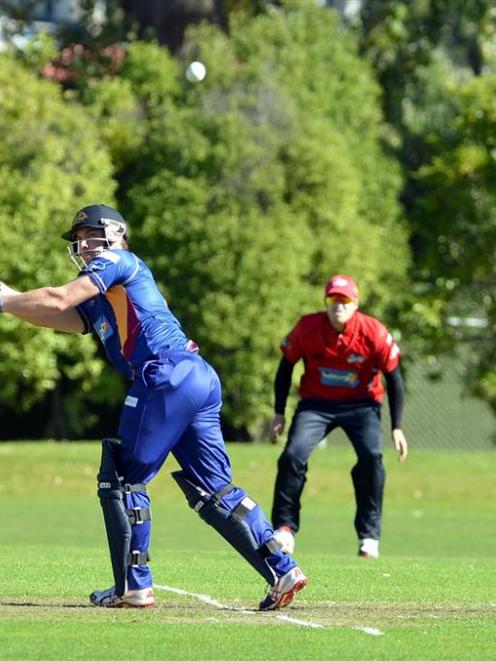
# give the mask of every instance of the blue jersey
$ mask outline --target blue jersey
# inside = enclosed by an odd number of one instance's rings
[[[105,251],[96,257],[82,270],[81,275],[88,275],[100,291],[100,294],[78,305],[77,309],[85,325],[85,332],[94,331],[103,343],[109,358],[115,368],[129,378],[133,377],[133,370],[143,362],[169,350],[183,350],[191,347],[193,343],[187,339],[177,319],[170,311],[164,298],[161,294],[150,270],[144,262],[131,252],[121,249],[111,249]]]

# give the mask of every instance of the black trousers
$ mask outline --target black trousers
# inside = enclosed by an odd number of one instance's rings
[[[321,440],[335,428],[341,427],[351,441],[357,456],[357,462],[351,471],[356,501],[356,513],[354,524],[359,539],[367,538],[380,539],[381,521],[385,474],[381,455],[382,437],[380,419],[380,405],[372,401],[363,401],[351,404],[337,404],[322,400],[301,400],[294,414],[289,431],[286,445],[278,461],[278,470],[275,484],[272,519],[274,529],[287,524],[296,532],[300,526],[301,495],[305,484],[309,456]]]

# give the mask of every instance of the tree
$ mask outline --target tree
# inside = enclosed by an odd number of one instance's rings
[[[208,25],[190,31],[185,48],[207,64],[208,75],[203,84],[192,86],[182,79],[180,63],[174,76],[168,57],[151,44],[134,44],[129,50],[118,84],[129,85],[139,102],[146,127],[144,141],[122,176],[119,197],[134,230],[133,244],[148,258],[186,330],[199,341],[204,355],[219,369],[224,383],[225,420],[234,437],[257,437],[271,407],[271,386],[280,339],[301,313],[321,306],[323,282],[335,271],[352,271],[360,281],[370,311],[383,312],[391,297],[401,297],[408,260],[407,238],[396,197],[401,183],[398,170],[382,149],[383,126],[379,106],[379,92],[367,65],[359,60],[353,40],[342,31],[333,13],[316,7],[297,5],[254,19],[241,14],[232,15],[228,35]],[[169,72],[166,77],[153,74],[160,70]]]
[[[454,328],[445,330],[453,346],[462,339],[469,345],[469,383],[474,391],[489,402],[496,412],[496,386],[493,367],[495,354],[493,330],[496,319],[494,276],[494,247],[496,240],[496,194],[493,187],[496,174],[496,114],[494,102],[496,90],[496,74],[474,77],[462,86],[457,85],[450,88],[447,98],[453,110],[454,119],[449,132],[431,136],[437,158],[420,170],[417,176],[427,191],[416,210],[414,218],[423,248],[420,264],[430,273],[436,285],[436,296],[444,301],[444,309],[450,314],[479,317],[488,321],[485,331],[459,337]]]
[[[488,0],[464,0],[454,3],[449,0],[428,0],[417,2],[371,0],[364,4],[354,24],[360,39],[361,52],[372,62],[383,91],[383,105],[386,119],[395,130],[391,135],[390,145],[396,152],[405,174],[405,186],[402,197],[408,214],[416,205],[416,201],[424,192],[419,188],[415,173],[435,156],[428,136],[435,131],[446,131],[452,118],[451,108],[444,95],[447,82],[455,81],[459,84],[469,77],[489,72],[496,67],[493,42],[494,26],[493,3]]]
[[[483,138],[481,128],[492,114],[486,95],[496,68],[494,45],[494,4],[486,0],[451,2],[447,0],[429,0],[418,2],[372,0],[364,4],[355,24],[360,40],[361,50],[372,62],[383,90],[385,116],[391,125],[389,144],[402,166],[405,182],[402,198],[410,228],[413,253],[410,294],[398,311],[398,323],[403,329],[410,354],[432,358],[453,351],[463,343],[469,346],[462,359],[468,371],[468,385],[485,398],[494,399],[477,375],[485,373],[483,365],[487,364],[492,306],[487,306],[487,242],[491,240],[490,221],[492,202],[491,188],[484,173],[490,164],[492,147],[489,131]],[[448,320],[479,315],[482,321],[486,313],[488,317],[487,330],[453,327]],[[471,119],[482,113],[485,119],[479,123],[478,137],[474,135]]]
[[[202,354],[218,368],[224,384],[224,421],[230,438],[259,438],[270,411],[273,374],[279,357],[278,342],[301,314],[322,307],[324,281],[333,273],[350,271],[359,280],[368,312],[385,313],[391,299],[400,300],[406,291],[405,278],[409,262],[408,239],[397,198],[401,185],[400,172],[382,145],[387,132],[380,109],[380,92],[368,64],[358,58],[356,41],[342,27],[333,12],[313,5],[285,2],[284,7],[255,15],[233,11],[227,32],[206,24],[188,31],[183,53],[206,62],[208,74],[202,85],[191,85],[182,76],[186,59],[176,58],[155,43],[136,42],[125,46],[125,56],[117,69],[91,68],[92,59],[80,58],[81,74],[58,98],[65,106],[53,131],[64,146],[65,135],[76,132],[85,145],[87,175],[94,188],[82,187],[57,198],[57,203],[86,197],[108,202],[116,182],[116,201],[131,225],[131,246],[149,261],[169,302],[189,334],[200,343]],[[51,372],[53,379],[44,389],[54,388],[57,371],[83,384],[69,351]],[[50,131],[43,132],[54,146],[47,161],[62,165],[57,159],[64,151]],[[38,281],[32,265],[26,270],[26,284]],[[37,175],[35,152],[25,159]],[[51,98],[54,86],[40,88]],[[35,117],[40,103],[34,95]],[[47,217],[55,217],[47,203]],[[70,172],[78,176],[77,163]]]
[[[2,276],[8,282],[22,289],[65,282],[70,272],[70,261],[59,235],[69,226],[73,213],[89,199],[110,199],[114,188],[112,164],[95,128],[81,107],[64,99],[57,85],[39,79],[7,54],[1,54],[0,83],[2,90],[0,101],[0,232],[2,246],[0,265]],[[7,315],[0,322],[0,387],[3,405],[21,414],[50,393],[57,394],[57,401],[61,400],[54,432],[71,434],[80,433],[95,420],[90,411],[80,408],[84,399],[88,403],[100,398],[104,401],[113,401],[114,380],[95,385],[103,364],[96,357],[94,343],[88,338],[83,339],[34,328]],[[46,421],[40,420],[40,435],[48,429]]]

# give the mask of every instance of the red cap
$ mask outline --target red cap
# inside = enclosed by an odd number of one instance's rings
[[[350,276],[338,274],[331,278],[326,285],[325,294],[327,296],[338,294],[351,298],[353,301],[357,302],[359,298],[359,292],[356,284]]]

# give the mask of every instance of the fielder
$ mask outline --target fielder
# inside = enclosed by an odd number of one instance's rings
[[[32,324],[75,333],[94,332],[100,339],[113,366],[132,382],[122,410],[118,432],[119,439],[104,439],[98,479],[98,493],[105,523],[114,580],[112,588],[94,591],[90,596],[91,603],[100,607],[151,607],[154,602],[152,575],[148,564],[151,523],[150,499],[146,487],[172,452],[182,469],[172,474],[191,507],[235,548],[269,584],[266,595],[259,605],[260,610],[277,609],[287,605],[308,582],[292,557],[281,551],[273,531],[260,506],[231,481],[231,468],[220,429],[221,387],[216,371],[199,355],[197,345],[187,338],[158,289],[151,272],[145,263],[128,249],[127,224],[119,212],[103,203],[83,207],[75,216],[71,228],[62,238],[70,241],[69,253],[80,269],[79,277],[62,286],[18,292],[1,282],[0,310],[14,315]]]
[[[385,378],[392,423],[392,439],[402,463],[407,457],[408,445],[400,426],[405,392],[399,366],[400,350],[384,325],[377,320],[358,311],[359,293],[355,282],[347,275],[336,275],[325,286],[325,311],[302,316],[281,345],[282,357],[275,377],[275,415],[269,428],[273,441],[283,432],[285,424],[284,413],[294,366],[301,358],[305,363],[299,389],[300,399],[289,430],[287,443],[278,461],[278,471],[275,485],[272,518],[276,538],[286,552],[293,553],[295,543],[294,536],[300,526],[300,499],[306,479],[307,462],[311,453],[320,441],[335,428],[341,427],[349,438],[357,455],[357,462],[351,472],[356,502],[355,527],[359,543],[359,556],[371,558],[378,558],[385,474],[381,451],[381,401],[384,394],[381,372]]]

